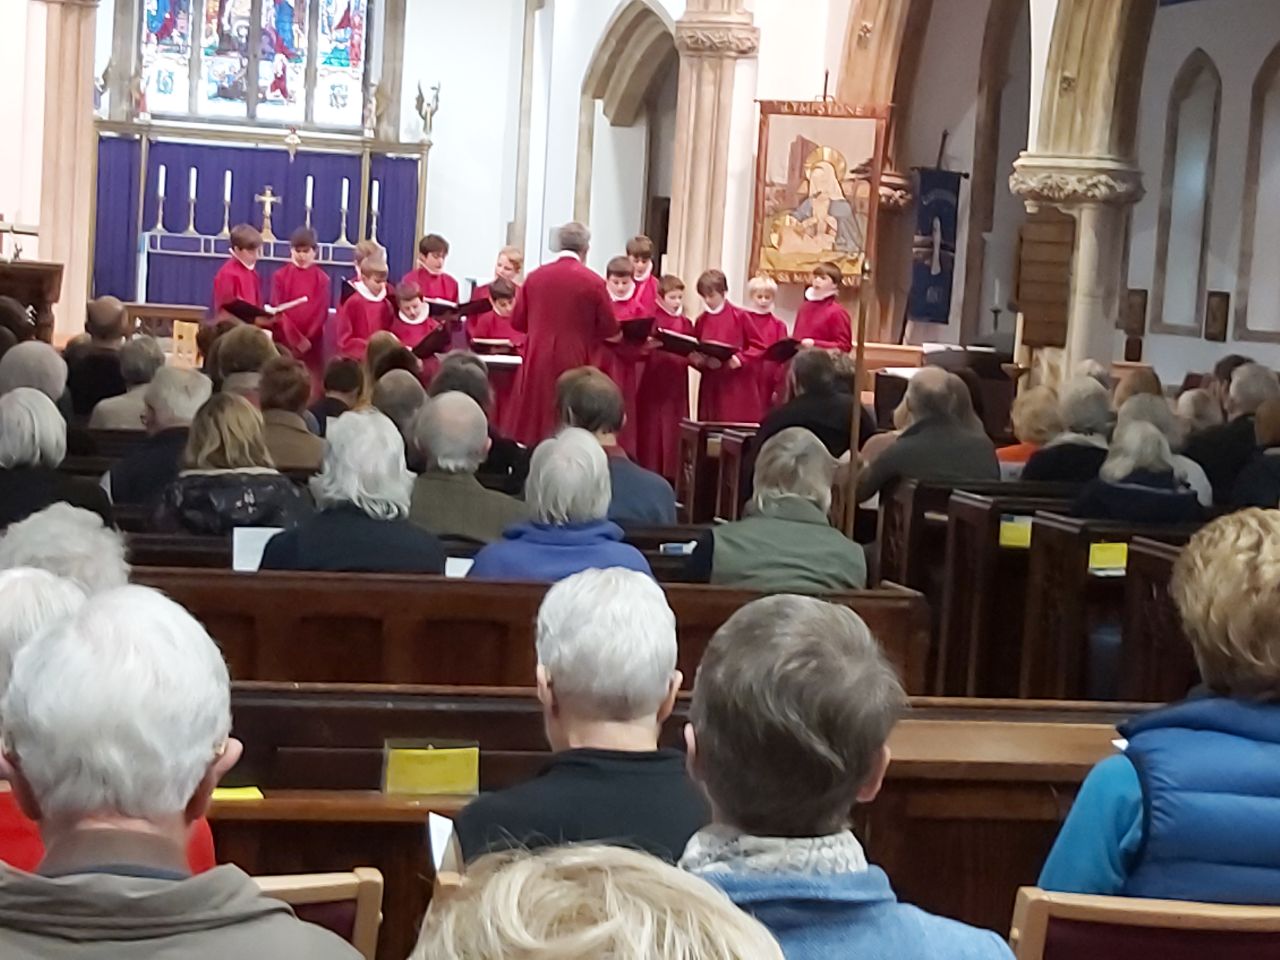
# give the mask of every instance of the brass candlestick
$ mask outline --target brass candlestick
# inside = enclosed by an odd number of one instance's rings
[[[224,199],[224,218],[221,230],[217,235],[220,238],[229,238],[229,225],[230,201]]]
[[[194,220],[196,207],[196,198],[193,196],[188,198],[188,225],[183,235],[190,236],[196,236],[197,232],[195,228]]]
[[[336,245],[349,247],[354,245],[350,241],[347,234],[348,211],[345,205],[341,210],[340,233],[339,239],[336,241]]]
[[[157,213],[156,222],[152,232],[161,233],[166,233],[163,223],[163,216],[165,197],[163,193],[158,195]]]

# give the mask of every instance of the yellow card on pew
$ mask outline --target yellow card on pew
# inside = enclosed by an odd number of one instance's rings
[[[262,792],[257,786],[246,786],[244,787],[219,787],[214,789],[212,800],[217,801],[253,801],[265,799]]]
[[[1001,521],[999,533],[999,545],[1004,548],[1021,549],[1029,549],[1031,544],[1032,528],[1032,518],[1027,516],[1004,515]]]
[[[386,746],[383,788],[386,793],[425,795],[452,794],[474,795],[478,793],[479,773],[479,746],[474,744],[448,744],[417,741],[388,741]]]
[[[1091,544],[1089,556],[1089,572],[1096,576],[1122,576],[1127,568],[1128,543],[1099,542]]]

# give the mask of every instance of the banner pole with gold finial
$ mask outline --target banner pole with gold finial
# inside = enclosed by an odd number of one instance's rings
[[[858,290],[855,330],[855,375],[850,440],[850,463],[846,474],[847,482],[844,500],[843,532],[850,539],[854,538],[857,503],[857,483],[861,465],[859,454],[861,435],[862,391],[866,369],[867,298],[872,288],[872,266],[870,261],[864,258]]]

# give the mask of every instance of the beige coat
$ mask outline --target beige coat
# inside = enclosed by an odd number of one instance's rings
[[[267,410],[262,413],[264,424],[264,435],[268,449],[277,468],[281,470],[305,470],[318,471],[321,466],[326,448],[326,441],[310,432],[300,415],[282,410]]]
[[[414,485],[409,519],[412,523],[438,536],[463,537],[488,544],[501,539],[506,527],[529,519],[527,508],[523,502],[500,492],[487,489],[472,474],[451,474],[429,471],[417,478]]]

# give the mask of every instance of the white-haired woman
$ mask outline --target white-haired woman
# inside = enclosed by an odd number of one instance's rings
[[[65,502],[96,512],[107,525],[113,525],[111,505],[102,488],[90,480],[63,473],[58,470],[66,454],[66,424],[53,401],[33,387],[18,387],[0,396],[0,528],[16,522],[54,503]]]
[[[699,540],[685,572],[688,580],[776,593],[814,594],[866,587],[866,563],[862,548],[831,527],[828,518],[837,463],[815,434],[801,427],[790,427],[774,435],[762,447],[755,463],[753,497],[740,521],[716,526]]]
[[[1118,408],[1117,429],[1129,422],[1142,421],[1150,423],[1164,435],[1172,452],[1172,461],[1174,472],[1183,485],[1194,491],[1201,505],[1207,508],[1213,505],[1213,490],[1207,474],[1197,462],[1181,454],[1188,432],[1187,424],[1176,415],[1168,400],[1162,396],[1149,393],[1138,393],[1133,395]]]
[[[1077,376],[1063,385],[1058,395],[1058,407],[1062,431],[1028,459],[1022,475],[1024,481],[1050,481],[1086,483],[1096,478],[1108,452],[1108,439],[1115,419],[1107,389],[1090,376]]]
[[[1111,447],[1097,478],[1086,485],[1072,506],[1071,514],[1078,517],[1116,520],[1134,523],[1163,524],[1192,523],[1203,519],[1203,510],[1195,493],[1178,478],[1169,444],[1163,433],[1152,423],[1135,419],[1126,422],[1117,428]]]
[[[602,447],[589,432],[578,428],[569,428],[539,445],[532,455],[525,497],[533,520],[510,527],[502,540],[481,549],[468,576],[474,578],[554,582],[586,569],[620,567],[652,575],[648,562],[636,548],[621,542],[624,534],[618,525],[606,520],[612,494],[607,459]]]
[[[346,413],[331,422],[327,430],[328,445],[321,472],[311,479],[310,488],[320,512],[296,529],[278,534],[267,544],[262,561],[262,569],[443,574],[446,555],[438,538],[408,522],[413,476],[406,467],[404,443],[395,425],[381,412],[368,408]]]

